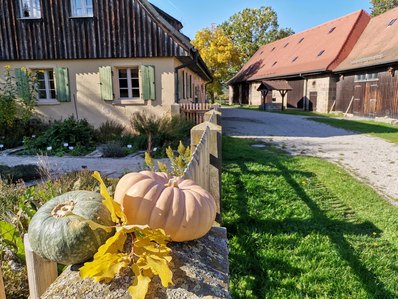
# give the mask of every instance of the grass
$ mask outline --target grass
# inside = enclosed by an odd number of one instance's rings
[[[356,180],[336,165],[312,157],[292,157],[270,146],[263,149],[256,149],[249,146],[253,141],[225,137],[223,141],[223,221],[228,230],[230,253],[230,270],[232,298],[398,298],[398,208],[391,206],[370,188]]]
[[[367,134],[384,139],[391,142],[398,144],[398,126],[385,123],[368,120],[345,120],[325,118],[310,118],[311,120],[330,125],[336,127]]]
[[[317,117],[341,117],[344,115],[341,113],[321,113],[317,112],[305,111],[301,109],[291,108],[286,109],[282,111],[265,111],[262,109],[260,109],[258,105],[241,105],[243,106],[237,105],[223,105],[223,107],[236,108],[249,110],[253,110],[266,112],[293,115],[297,115]]]

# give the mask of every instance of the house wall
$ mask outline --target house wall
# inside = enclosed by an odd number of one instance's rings
[[[45,119],[52,120],[64,119],[72,115],[76,117],[75,104],[76,103],[78,117],[87,119],[93,126],[98,126],[107,120],[113,120],[128,126],[131,115],[135,112],[144,110],[153,112],[158,115],[171,114],[171,107],[175,101],[175,80],[174,71],[176,66],[181,64],[176,58],[136,58],[134,59],[96,59],[74,60],[63,60],[45,61],[41,60],[12,62],[0,61],[0,70],[9,65],[13,68],[42,69],[46,68],[65,67],[69,68],[69,82],[72,98],[70,102],[57,103],[56,105],[41,105],[36,108],[38,115]],[[113,101],[105,101],[101,100],[99,67],[106,66],[116,67],[137,66],[142,65],[151,65],[155,66],[156,92],[156,99],[147,101],[132,101],[128,104],[122,104],[116,99]],[[193,80],[196,84],[204,85],[204,81],[192,72]],[[114,73],[114,93],[117,94],[117,80]]]
[[[194,72],[188,68],[183,68],[178,70],[178,77],[179,83],[178,88],[179,90],[178,95],[178,99],[180,103],[189,102],[206,102],[206,93],[205,86],[206,82]],[[176,67],[182,64],[176,59]],[[192,82],[190,82],[190,78],[192,78]]]
[[[337,83],[337,92],[336,111],[347,112],[359,116],[370,117],[387,117],[398,118],[398,65],[392,65],[383,67],[353,71],[342,74],[342,75]],[[375,80],[367,81],[355,81],[355,75],[366,73],[377,73],[377,77]],[[392,71],[388,71],[388,67],[392,67]],[[353,99],[350,109],[348,109],[351,101]]]
[[[321,77],[312,77],[308,78],[307,85],[307,89],[305,95],[307,100],[311,100],[310,98],[313,94],[311,93],[316,93],[317,97],[316,109],[314,111],[323,113],[327,113],[332,104],[336,97],[336,80],[331,76],[323,76]]]
[[[260,85],[260,83],[256,82],[252,83],[251,82],[249,89],[249,105],[261,105],[261,92],[257,90]]]

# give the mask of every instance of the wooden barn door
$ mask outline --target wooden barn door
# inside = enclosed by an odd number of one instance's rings
[[[316,111],[317,105],[317,92],[310,92],[309,97],[309,111]]]
[[[374,117],[377,115],[377,107],[378,95],[379,91],[378,84],[374,82],[368,82],[367,84],[366,82],[365,97],[364,114],[365,116]]]
[[[364,94],[363,90],[364,88],[362,84],[356,84],[354,87],[354,98],[352,106],[352,111],[354,115],[362,115],[363,113],[363,94]]]

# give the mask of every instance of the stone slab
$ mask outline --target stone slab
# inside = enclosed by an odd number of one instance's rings
[[[174,286],[170,287],[166,289],[162,287],[158,278],[154,278],[151,283],[149,291],[146,298],[155,298],[159,299],[170,298],[180,299],[213,298],[231,298],[229,291],[229,276],[228,250],[226,229],[221,227],[213,227],[211,231],[205,236],[200,239],[193,241],[181,243],[170,243],[173,258],[172,263],[173,278]],[[127,291],[133,280],[133,274],[129,270],[116,278],[110,283],[96,283],[89,279],[84,279],[80,278],[78,270],[73,266],[67,268],[47,290],[41,299],[66,299],[124,299],[131,298]]]

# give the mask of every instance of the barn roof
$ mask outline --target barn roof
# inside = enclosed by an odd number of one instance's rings
[[[350,51],[370,20],[369,14],[362,10],[355,12],[304,31],[263,46],[257,51],[243,67],[228,83],[232,84],[244,81],[253,81],[268,78],[277,78],[302,74],[327,71],[332,69],[337,65],[348,55]]]
[[[366,28],[348,57],[336,68],[336,71],[340,71],[384,64],[391,62],[398,62],[398,7],[385,13],[375,17],[373,17]]]

